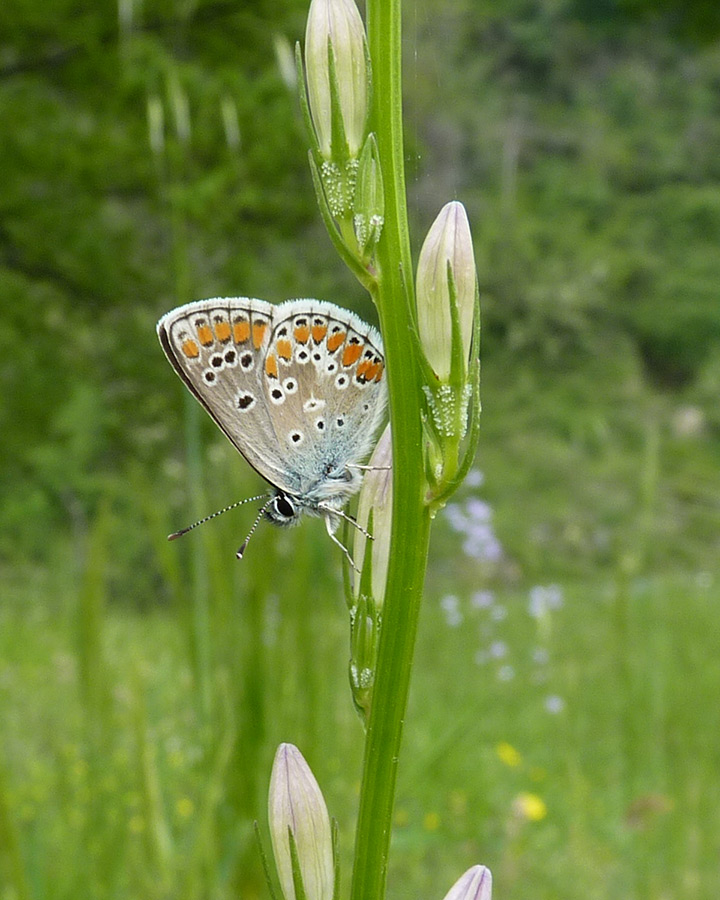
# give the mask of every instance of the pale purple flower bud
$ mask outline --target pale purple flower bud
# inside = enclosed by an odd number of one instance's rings
[[[364,141],[368,102],[367,93],[367,74],[364,25],[354,0],[312,0],[308,15],[305,45],[305,61],[309,103],[321,155],[326,159],[343,152],[342,148],[332,148],[332,109],[328,55],[328,46],[332,45],[338,86],[340,111],[351,158],[357,158]]]
[[[484,866],[476,865],[465,872],[446,895],[444,900],[491,900],[492,890],[492,878],[490,870]]]
[[[428,363],[441,381],[447,381],[451,372],[452,342],[451,295],[448,280],[448,262],[451,268],[456,290],[457,306],[464,363],[467,368],[473,329],[476,292],[476,273],[472,240],[466,210],[460,202],[453,201],[443,207],[429,231],[420,253],[417,271],[417,305],[419,334]]]
[[[288,829],[293,833],[302,881],[307,900],[332,900],[334,888],[334,864],[330,821],[322,793],[308,765],[299,750],[293,744],[283,743],[278,748],[273,765],[269,789],[268,812],[272,845],[278,874],[285,900],[296,900]]]

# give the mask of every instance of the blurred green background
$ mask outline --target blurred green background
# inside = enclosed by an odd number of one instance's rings
[[[339,556],[315,522],[289,533],[261,528],[241,564],[233,556],[253,517],[247,506],[171,545],[165,534],[262,486],[189,397],[162,355],[153,327],[161,313],[193,298],[229,295],[324,298],[374,317],[361,290],[334,256],[315,209],[292,78],[292,44],[304,34],[305,0],[9,1],[0,14],[0,900],[201,900],[266,897],[252,834],[253,819],[262,822],[272,755],[282,739],[298,744],[313,768],[339,825],[347,888],[363,739],[347,686],[348,629]],[[407,153],[410,212],[416,248],[443,202],[461,198],[473,224],[483,305],[483,424],[476,467],[453,503],[437,518],[399,784],[389,897],[438,899],[474,861],[492,867],[497,898],[717,898],[720,894],[720,670],[718,604],[720,597],[720,6],[669,0],[417,0],[405,5]]]

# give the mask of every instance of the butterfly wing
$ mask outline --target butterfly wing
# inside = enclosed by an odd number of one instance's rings
[[[272,332],[264,361],[261,385],[274,435],[283,458],[287,460],[287,479],[293,486],[293,493],[307,499],[310,506],[336,495],[344,502],[359,486],[360,478],[354,479],[352,488],[346,479],[349,464],[360,463],[372,449],[376,432],[383,417],[386,400],[382,343],[379,333],[350,312],[332,304],[313,300],[296,300],[277,306]]]
[[[279,308],[263,301],[246,298],[199,300],[173,310],[161,318],[157,326],[160,342],[170,362],[190,390],[237,449],[260,475],[280,489],[293,492],[294,485],[288,482],[283,454],[277,443],[265,391],[264,361],[270,342],[275,312]]]

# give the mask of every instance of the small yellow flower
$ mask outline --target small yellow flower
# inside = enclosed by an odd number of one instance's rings
[[[547,816],[547,807],[544,801],[539,795],[528,792],[521,792],[515,799],[513,805],[513,810],[517,816],[531,822],[538,822]]]
[[[142,833],[145,829],[146,825],[145,820],[142,815],[133,815],[128,822],[128,826],[131,833],[138,834]]]
[[[521,755],[517,749],[507,742],[499,742],[496,747],[496,753],[499,759],[508,767],[515,768],[521,765],[522,759]]]
[[[194,805],[192,800],[188,797],[181,797],[176,801],[175,810],[178,818],[182,820],[186,820],[190,818],[194,811]]]
[[[432,832],[437,831],[440,825],[440,816],[435,812],[430,812],[425,814],[423,821],[423,827],[425,831]]]

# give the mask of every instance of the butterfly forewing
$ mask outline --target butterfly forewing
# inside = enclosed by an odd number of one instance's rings
[[[262,391],[262,360],[270,339],[274,306],[262,301],[242,298],[198,301],[169,312],[159,322],[157,328],[161,343],[169,360],[188,387],[237,449],[264,478],[283,490],[291,490],[293,486],[285,482],[282,458],[278,452]]]

